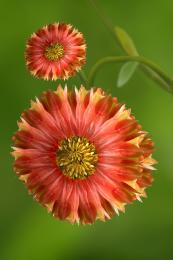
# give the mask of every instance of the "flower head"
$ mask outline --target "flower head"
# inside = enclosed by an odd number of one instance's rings
[[[81,69],[81,67],[85,62],[86,50],[86,46],[85,41],[82,34],[72,27],[71,25],[62,23],[54,23],[44,27],[40,29],[35,33],[34,32],[29,40],[28,40],[25,54],[26,58],[26,63],[29,70],[33,75],[46,80],[67,79]]]
[[[92,89],[88,91],[83,87],[74,90],[64,89],[60,86],[55,92],[51,91],[43,92],[41,98],[31,103],[31,108],[24,112],[19,123],[19,129],[13,137],[14,143],[14,150],[13,154],[15,158],[14,168],[17,174],[26,185],[29,191],[33,194],[34,198],[47,208],[57,218],[70,221],[72,223],[92,223],[97,219],[103,220],[110,219],[114,214],[124,210],[124,205],[146,196],[144,189],[150,185],[153,179],[151,173],[153,169],[154,160],[151,156],[153,149],[153,143],[147,133],[143,130],[136,120],[126,108],[118,103],[117,99],[105,94],[101,89]]]

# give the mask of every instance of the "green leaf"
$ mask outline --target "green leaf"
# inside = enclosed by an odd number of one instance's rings
[[[133,56],[137,56],[139,55],[136,48],[134,43],[132,39],[128,34],[126,31],[119,27],[116,27],[114,28],[116,36],[121,46],[128,55]]]
[[[128,62],[126,63],[122,66],[120,71],[119,74],[117,82],[117,87],[121,87],[127,83],[134,73],[139,63],[137,62]]]

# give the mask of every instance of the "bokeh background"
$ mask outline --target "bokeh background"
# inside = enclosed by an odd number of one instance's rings
[[[96,60],[107,55],[117,55],[121,53],[111,35],[107,30],[93,8],[87,0],[51,0],[47,1],[39,0],[22,1],[18,0],[1,0],[0,5],[1,14],[0,19],[1,28],[0,53],[0,75],[0,117],[1,121],[0,128],[0,219],[0,260],[29,260],[104,259],[131,260],[142,259],[173,259],[173,97],[141,73],[137,71],[127,85],[119,89],[115,86],[120,65],[108,65],[97,75],[96,85],[102,87],[117,96],[121,102],[125,102],[135,115],[144,128],[150,132],[156,145],[155,157],[158,161],[157,169],[153,186],[148,189],[148,198],[142,203],[136,202],[126,207],[126,213],[114,218],[106,223],[97,222],[93,225],[85,226],[70,225],[69,223],[58,221],[52,217],[28,195],[26,188],[17,178],[12,169],[12,159],[10,155],[11,147],[11,136],[17,129],[16,122],[22,111],[30,106],[30,100],[48,88],[56,89],[57,82],[46,82],[33,78],[26,70],[24,62],[24,52],[26,40],[31,33],[46,24],[56,21],[64,21],[72,24],[84,33],[88,46],[87,56],[86,73]],[[133,0],[129,1],[121,0],[98,1],[113,23],[126,29],[133,38],[141,54],[153,60],[159,64],[169,73],[173,75],[173,0]],[[67,85],[80,84],[78,76],[69,81]]]

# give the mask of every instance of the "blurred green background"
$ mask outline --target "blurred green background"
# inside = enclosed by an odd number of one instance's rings
[[[100,259],[134,260],[139,259],[173,259],[173,97],[147,78],[138,70],[128,84],[120,89],[115,86],[120,65],[108,65],[97,75],[96,85],[102,87],[117,96],[121,102],[125,102],[145,129],[151,133],[156,146],[155,158],[159,161],[153,186],[148,189],[148,197],[143,204],[137,202],[126,207],[126,213],[114,218],[106,223],[97,222],[93,225],[85,226],[70,225],[69,223],[58,221],[52,217],[28,195],[27,190],[15,175],[12,169],[12,159],[10,155],[11,136],[17,129],[16,122],[19,118],[22,111],[30,106],[30,100],[48,88],[56,88],[58,82],[45,82],[41,80],[34,79],[26,70],[24,62],[24,52],[26,40],[31,33],[46,24],[56,21],[63,21],[71,23],[85,35],[88,46],[86,70],[87,73],[96,60],[107,55],[119,55],[120,52],[116,44],[93,8],[88,1],[67,0],[45,1],[41,0],[19,1],[10,1],[1,0],[0,6],[1,14],[1,39],[0,44],[1,70],[1,89],[0,116],[1,120],[0,177],[0,212],[0,260],[33,260]],[[173,75],[173,0],[134,0],[128,1],[122,0],[102,1],[98,2],[111,19],[113,23],[126,29],[133,38],[140,52],[145,56],[156,62]],[[79,80],[77,76],[69,81],[69,85],[74,84],[79,85]]]

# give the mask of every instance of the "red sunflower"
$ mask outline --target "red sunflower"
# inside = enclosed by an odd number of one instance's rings
[[[86,46],[84,38],[82,34],[78,30],[74,29],[71,25],[62,23],[55,23],[47,25],[40,29],[35,33],[33,33],[27,43],[26,52],[25,54],[26,58],[26,62],[28,69],[33,75],[43,79],[48,80],[67,79],[81,69],[81,66],[85,63],[86,53]]]
[[[136,120],[126,108],[118,103],[117,99],[106,94],[100,89],[92,89],[88,91],[83,87],[74,90],[64,89],[60,85],[56,92],[50,91],[44,92],[39,100],[32,102],[31,107],[22,114],[21,121],[18,123],[19,129],[13,138],[14,142],[14,150],[13,154],[15,158],[14,168],[18,176],[26,185],[29,191],[33,194],[34,198],[48,209],[55,217],[63,220],[67,220],[73,223],[79,222],[83,224],[92,223],[97,219],[104,220],[112,218],[114,214],[124,210],[124,206],[129,203],[146,195],[144,189],[150,185],[153,179],[151,174],[155,160],[151,157],[153,150],[153,143],[147,133],[143,130]]]

